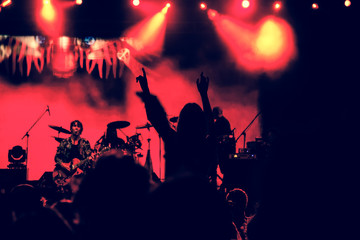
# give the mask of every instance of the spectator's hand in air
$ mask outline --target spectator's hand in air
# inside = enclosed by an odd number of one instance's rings
[[[200,76],[200,80],[199,77],[196,81],[198,90],[201,95],[207,94],[209,83],[209,77],[205,77],[203,74],[203,72],[201,72]]]
[[[146,69],[142,68],[143,74],[144,75],[138,75],[140,76],[136,77],[136,82],[139,82],[142,90],[144,94],[148,95],[149,93],[150,95],[149,86],[148,88],[148,83],[145,70]]]

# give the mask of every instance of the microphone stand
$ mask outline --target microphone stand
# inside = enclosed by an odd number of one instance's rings
[[[25,161],[26,165],[26,180],[28,180],[28,157],[29,159],[28,151],[29,135],[30,137],[29,133],[30,131],[37,123],[43,116],[46,112],[49,112],[49,109],[47,108],[34,123],[27,131],[23,137],[21,139],[23,140],[26,136],[26,163]]]
[[[250,123],[243,131],[235,141],[235,143],[237,142],[239,138],[240,138],[243,134],[244,138],[243,148],[245,148],[246,140],[246,132],[247,130],[252,124],[261,113],[262,112],[259,112]]]

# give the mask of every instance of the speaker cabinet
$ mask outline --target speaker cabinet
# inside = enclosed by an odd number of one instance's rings
[[[25,184],[26,182],[26,169],[0,169],[0,189],[9,190],[13,187],[19,184]]]

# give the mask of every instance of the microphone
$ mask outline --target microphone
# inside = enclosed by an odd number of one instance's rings
[[[47,110],[49,114],[50,117],[50,110],[48,104],[47,106]]]

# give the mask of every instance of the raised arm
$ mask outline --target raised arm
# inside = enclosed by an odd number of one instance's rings
[[[210,77],[205,77],[203,74],[203,72],[201,72],[200,76],[201,77],[196,80],[197,88],[200,94],[202,102],[203,108],[203,110],[205,114],[207,122],[207,126],[208,132],[209,134],[213,132],[213,127],[214,123],[213,118],[212,111],[210,103],[208,96],[209,78]]]
[[[145,69],[142,67],[143,75],[139,75],[136,79],[137,82],[139,82],[142,90],[142,92],[135,93],[141,98],[145,105],[146,114],[148,119],[162,138],[165,140],[174,130],[170,126],[169,122],[167,118],[167,115],[163,107],[157,97],[151,94],[150,93],[147,79]]]
[[[149,86],[148,88],[148,83],[146,75],[146,72],[144,68],[142,68],[143,74],[144,75],[138,75],[140,76],[136,77],[136,82],[139,82],[140,85],[142,90],[143,94],[147,96],[150,95]]]

